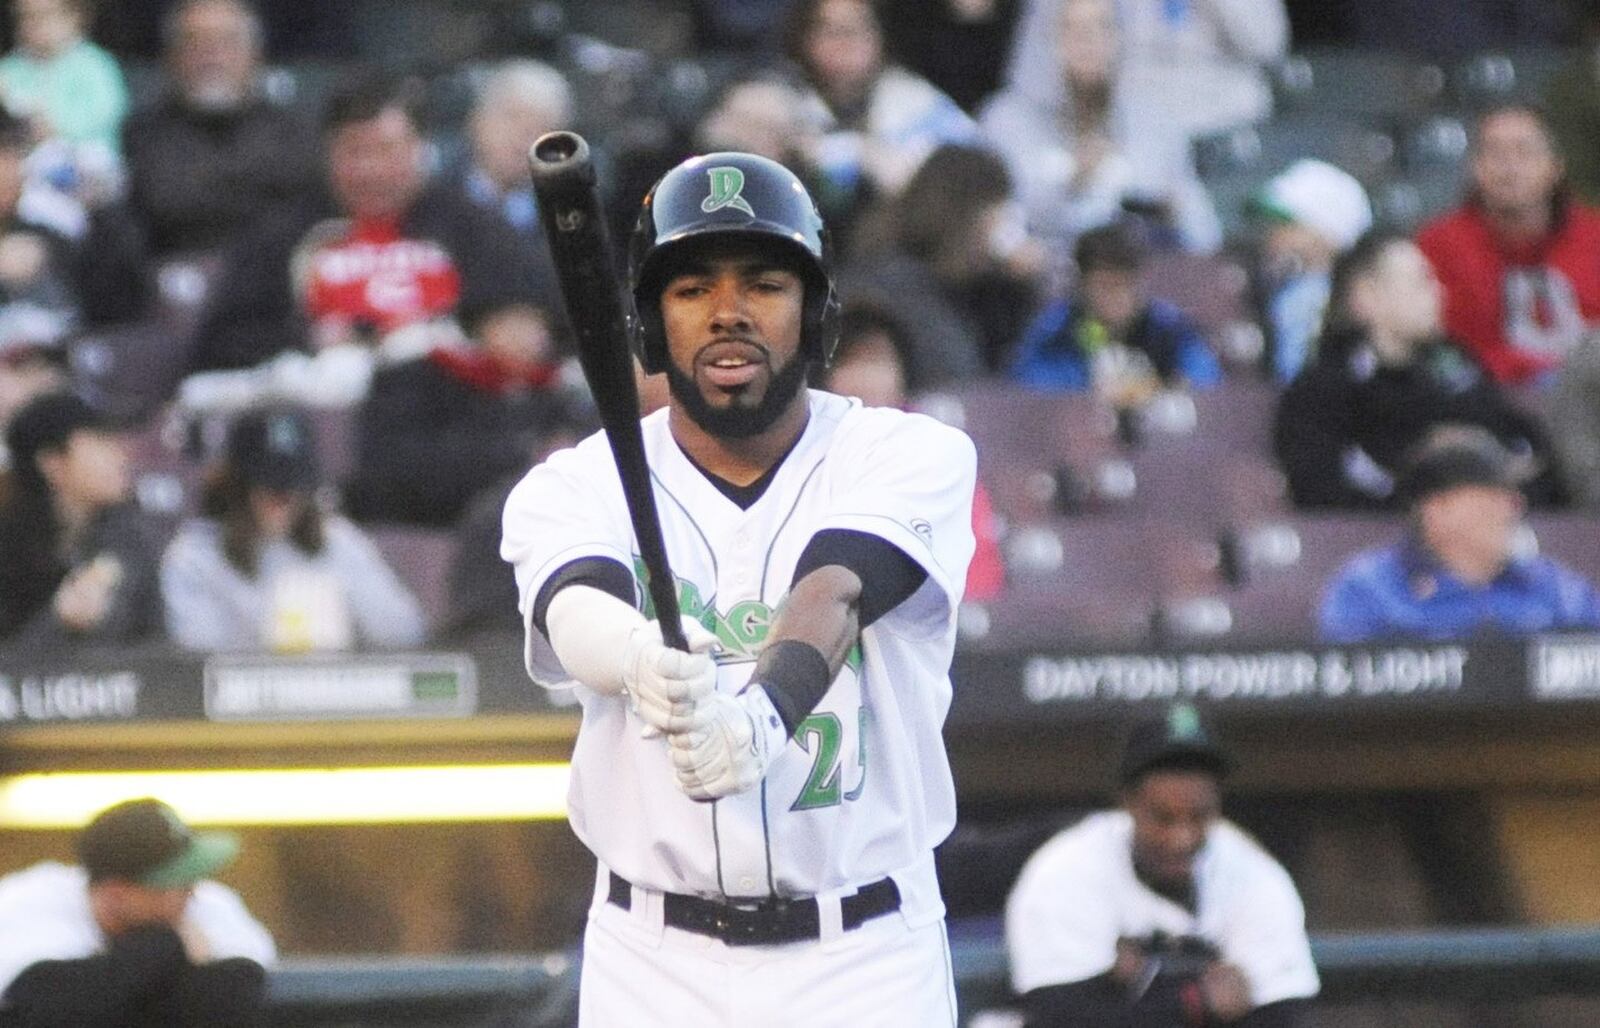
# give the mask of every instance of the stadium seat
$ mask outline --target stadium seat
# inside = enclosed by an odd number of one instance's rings
[[[1362,116],[1397,117],[1431,111],[1444,102],[1447,80],[1444,70],[1434,64],[1420,63],[1409,54],[1349,47],[1320,47],[1303,50],[1286,61],[1277,81],[1280,111],[1312,110]]]
[[[1264,642],[1276,639],[1311,639],[1315,635],[1316,611],[1327,582],[1357,552],[1394,541],[1403,529],[1399,517],[1331,513],[1314,515],[1297,514],[1245,524],[1225,539],[1223,559],[1225,568],[1240,585],[1220,595],[1231,611],[1230,641]]]
[[[358,455],[358,439],[357,410],[353,408],[315,408],[307,411],[316,432],[318,453],[323,480],[332,483],[344,482],[354,470]]]
[[[182,429],[164,418],[156,418],[123,436],[133,476],[134,497],[140,508],[152,521],[163,542],[173,534],[183,519],[196,513],[199,505],[205,467],[185,453]]]
[[[122,423],[142,422],[172,395],[190,360],[188,334],[155,318],[100,329],[79,338],[70,345],[72,369],[93,402],[113,418]]]
[[[1177,252],[1162,252],[1153,257],[1146,273],[1154,294],[1176,305],[1198,324],[1216,344],[1221,333],[1237,321],[1251,318],[1248,272],[1235,261],[1225,257],[1204,256]]]
[[[1502,102],[1535,100],[1541,96],[1553,76],[1570,58],[1569,52],[1559,48],[1529,47],[1508,51],[1477,54],[1457,64],[1448,74],[1450,100],[1462,110],[1479,110]]]
[[[421,605],[429,625],[435,629],[444,623],[448,605],[448,577],[455,550],[455,537],[450,531],[394,525],[374,525],[367,528],[368,534],[395,572],[410,589]]]
[[[1593,583],[1600,584],[1600,516],[1592,512],[1535,512],[1528,517],[1528,526],[1532,531],[1539,552],[1569,566]]]

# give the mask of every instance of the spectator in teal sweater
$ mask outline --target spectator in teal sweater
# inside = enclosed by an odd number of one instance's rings
[[[86,37],[91,13],[91,0],[14,0],[15,50],[0,60],[0,92],[11,111],[42,124],[44,136],[59,139],[77,150],[88,146],[112,157],[119,152],[119,130],[128,107],[127,87],[115,58]]]

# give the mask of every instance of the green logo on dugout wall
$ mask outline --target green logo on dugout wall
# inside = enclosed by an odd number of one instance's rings
[[[717,663],[735,663],[754,660],[769,631],[774,609],[761,601],[747,600],[733,605],[726,613],[718,612],[703,599],[696,584],[676,577],[678,605],[682,614],[696,621],[717,637],[721,650],[716,656]],[[845,665],[858,673],[863,662],[859,640],[846,655]],[[644,597],[642,611],[647,618],[655,618],[654,604],[647,589],[642,589]],[[634,559],[636,580],[642,585],[647,579],[647,572],[642,560],[637,555]]]

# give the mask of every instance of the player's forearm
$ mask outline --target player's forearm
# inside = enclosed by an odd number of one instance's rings
[[[750,682],[762,687],[782,721],[787,734],[792,735],[823,698],[860,633],[859,607],[863,583],[854,572],[835,564],[816,568],[796,582],[777,613]]]
[[[863,587],[860,577],[848,569],[835,564],[816,569],[797,582],[779,609],[769,632],[768,646],[784,640],[803,642],[819,651],[827,662],[830,678],[841,669],[847,654],[858,638],[860,632],[858,606]]]

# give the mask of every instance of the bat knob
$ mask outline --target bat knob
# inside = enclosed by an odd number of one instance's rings
[[[530,164],[535,167],[550,166],[552,171],[555,166],[587,163],[589,159],[589,145],[578,133],[567,131],[554,131],[541,136],[532,145],[529,156]]]

